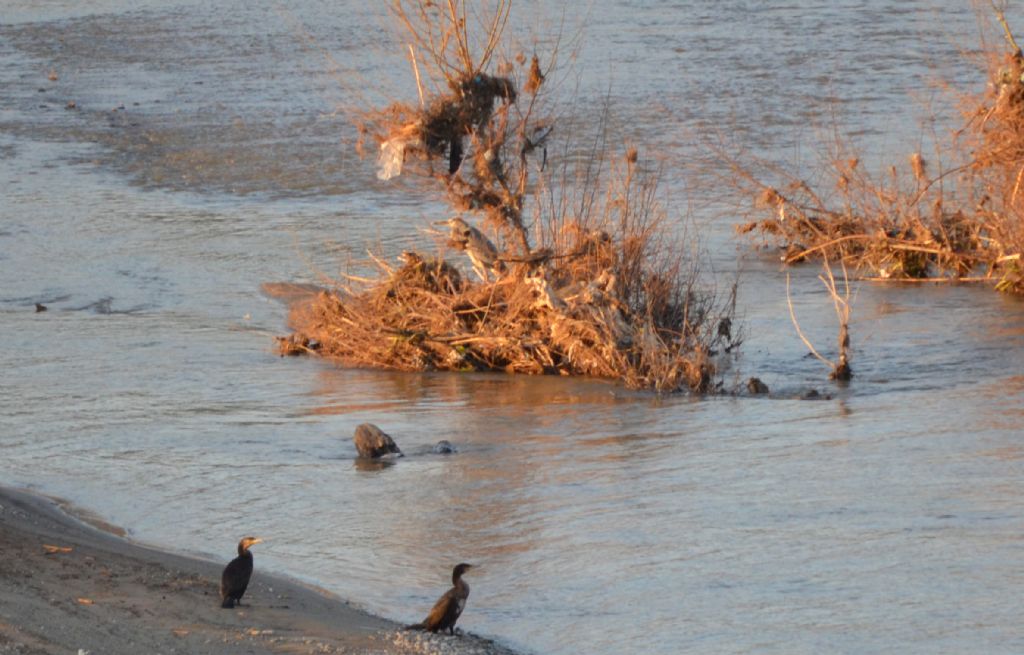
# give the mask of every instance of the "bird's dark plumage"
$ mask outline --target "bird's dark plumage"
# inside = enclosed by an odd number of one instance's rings
[[[262,539],[254,537],[245,537],[238,543],[238,556],[227,565],[222,574],[220,590],[223,608],[232,608],[240,604],[241,599],[245,592],[249,583],[253,569],[253,556],[248,550],[250,546],[262,542]]]
[[[422,622],[407,626],[405,630],[423,630],[436,633],[447,629],[450,634],[454,634],[455,625],[465,606],[470,590],[469,585],[461,579],[463,573],[473,566],[469,564],[459,563],[453,570],[452,579],[453,587],[446,592],[435,604],[428,615]]]
[[[461,137],[457,135],[453,135],[450,142],[449,165],[449,175],[454,175],[458,170],[461,164],[463,156],[463,149],[461,139]]]
[[[453,454],[458,452],[456,447],[450,442],[446,440],[442,440],[433,445],[432,452],[436,454]]]
[[[353,441],[360,457],[376,458],[391,453],[401,456],[401,451],[390,436],[385,433],[373,424],[365,423],[356,427]]]

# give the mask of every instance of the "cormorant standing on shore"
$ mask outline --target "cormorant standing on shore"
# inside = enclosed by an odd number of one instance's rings
[[[254,537],[244,537],[238,544],[238,556],[227,565],[222,574],[220,590],[223,608],[233,608],[236,604],[241,605],[241,599],[247,588],[253,569],[253,557],[248,548],[255,544],[262,543],[262,539]]]
[[[412,625],[406,626],[405,630],[424,630],[434,633],[448,629],[450,634],[454,634],[455,625],[465,606],[470,590],[469,585],[460,578],[464,572],[473,567],[469,564],[461,563],[454,567],[452,575],[453,587],[446,592],[436,603],[424,621]]]
[[[353,437],[353,441],[360,457],[376,458],[392,453],[402,456],[401,451],[390,436],[373,424],[365,423],[357,426]]]

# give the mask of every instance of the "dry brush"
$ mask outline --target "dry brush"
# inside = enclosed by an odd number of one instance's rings
[[[420,100],[360,112],[361,148],[374,144],[382,180],[405,174],[434,182],[457,215],[436,218],[448,228],[420,251],[405,251],[395,261],[383,255],[372,257],[378,275],[372,279],[348,280],[293,308],[290,321],[295,334],[281,342],[283,352],[316,352],[349,365],[406,370],[471,370],[590,376],[620,380],[632,387],[671,391],[687,389],[703,393],[722,388],[716,357],[735,351],[741,341],[733,325],[735,286],[723,294],[705,281],[693,243],[670,217],[658,191],[659,167],[647,164],[635,148],[610,157],[604,120],[584,149],[573,145],[562,134],[560,158],[552,153],[559,122],[540,111],[548,97],[547,84],[557,58],[557,45],[544,68],[540,55],[504,55],[511,3],[500,0],[484,15],[474,3],[395,0],[390,9],[407,36]],[[473,262],[470,271],[458,265],[460,250]]]
[[[745,196],[753,199],[754,219],[736,228],[743,234],[760,234],[782,247],[787,265],[812,258],[839,261],[874,280],[903,281],[935,280],[992,282],[1000,290],[1024,295],[1024,270],[1020,259],[1024,248],[1024,106],[1024,58],[1005,19],[1001,6],[979,6],[979,13],[997,17],[983,36],[984,69],[989,83],[983,94],[959,93],[966,122],[949,143],[939,144],[931,162],[920,152],[913,152],[902,162],[893,164],[880,174],[868,172],[855,151],[837,137],[828,147],[823,184],[813,185],[781,167],[749,158],[730,155],[724,148],[716,148]],[[1006,38],[984,39],[995,30],[1001,31]]]

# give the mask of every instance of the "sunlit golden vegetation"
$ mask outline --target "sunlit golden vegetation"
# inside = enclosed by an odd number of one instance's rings
[[[281,342],[284,350],[313,351],[351,365],[407,370],[497,370],[517,373],[579,375],[616,379],[636,388],[712,392],[722,387],[717,359],[740,346],[739,331],[733,328],[735,288],[720,292],[706,282],[692,240],[685,240],[680,220],[673,220],[657,191],[661,170],[633,147],[612,154],[604,115],[581,145],[562,145],[555,154],[553,133],[564,125],[541,110],[550,97],[547,86],[559,54],[557,46],[547,54],[506,53],[510,3],[501,0],[482,14],[477,4],[463,1],[396,0],[390,4],[394,19],[404,28],[415,73],[418,101],[359,111],[362,151],[377,155],[381,180],[403,175],[436,183],[455,213],[435,218],[446,227],[420,250],[372,256],[376,277],[348,278],[292,310],[293,337]],[[569,135],[560,135],[559,144],[570,144]],[[460,251],[472,262],[465,268]]]
[[[983,22],[983,72],[989,82],[983,94],[962,93],[965,123],[951,140],[939,145],[933,157],[914,151],[879,174],[868,171],[852,148],[837,136],[829,147],[824,181],[813,185],[781,167],[719,150],[744,194],[753,200],[753,219],[737,228],[743,234],[759,234],[784,248],[783,261],[792,264],[812,257],[840,262],[875,280],[913,281],[926,279],[988,281],[1001,290],[1024,295],[1024,188],[1024,57],[1004,16],[1003,7],[992,4],[978,7],[979,15],[994,19]]]

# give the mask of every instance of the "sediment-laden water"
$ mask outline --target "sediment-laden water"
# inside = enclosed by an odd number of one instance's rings
[[[937,76],[978,85],[958,51],[976,43],[973,15],[958,2],[632,2],[598,2],[585,18],[565,17],[566,32],[584,26],[579,56],[562,89],[579,86],[583,122],[609,92],[616,130],[666,161],[668,196],[708,226],[709,267],[726,280],[740,270],[740,309],[748,339],[730,377],[759,376],[773,388],[772,399],[659,397],[600,382],[491,375],[413,375],[339,369],[315,360],[277,358],[271,336],[284,332],[285,309],[259,292],[264,281],[318,282],[336,276],[371,246],[392,254],[430,241],[418,230],[447,211],[401,179],[384,185],[352,150],[348,108],[414,89],[401,44],[374,3],[328,2],[49,2],[6,0],[0,13],[0,480],[63,496],[128,528],[136,539],[227,558],[241,534],[260,534],[259,564],[308,579],[389,618],[420,619],[459,560],[479,564],[463,626],[531,653],[619,653],[1024,652],[1019,599],[1024,577],[1024,304],[975,287],[860,285],[853,305],[854,382],[837,389],[801,345],[788,319],[785,278],[771,253],[752,253],[732,239],[730,218],[702,214],[703,198],[690,198],[681,173],[684,154],[708,121],[761,155],[813,167],[815,125],[827,126],[831,108],[866,147],[866,161],[901,161],[919,144],[918,103],[938,102]],[[811,267],[794,271],[793,298],[804,329],[826,351],[836,338],[830,304]],[[351,430],[368,420],[392,433],[409,456],[383,471],[354,466]],[[542,14],[541,46],[562,18],[562,8],[525,3],[515,6],[521,25]],[[442,437],[462,451],[451,458],[426,453]],[[796,399],[811,387],[831,397],[817,402]]]

